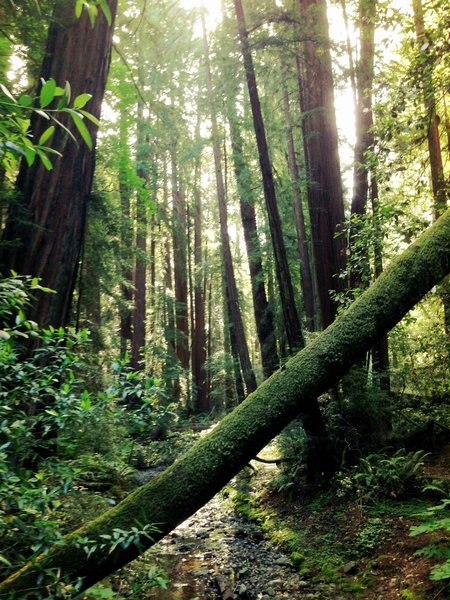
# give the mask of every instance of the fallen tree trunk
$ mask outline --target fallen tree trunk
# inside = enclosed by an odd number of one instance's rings
[[[386,334],[421,298],[450,271],[450,210],[444,215],[395,261],[363,295],[334,323],[267,380],[214,429],[163,473],[131,494],[117,506],[66,537],[63,543],[53,547],[47,555],[41,555],[0,584],[0,598],[46,597],[57,572],[70,583],[83,578],[82,588],[87,588],[135,558],[153,543],[164,536],[203,505],[235,475],[278,433],[302,410],[338,381],[348,368],[382,336]],[[104,541],[100,536],[111,533],[114,528],[128,530],[149,523],[156,525],[159,530],[152,541],[142,535],[139,546],[98,549],[88,557],[79,543],[80,538]]]

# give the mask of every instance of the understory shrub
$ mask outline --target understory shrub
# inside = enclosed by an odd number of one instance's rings
[[[431,542],[423,548],[418,550],[415,554],[420,554],[432,559],[444,560],[432,568],[430,574],[430,580],[439,581],[450,579],[450,497],[442,500],[440,504],[430,507],[425,511],[419,515],[422,521],[420,525],[412,527],[410,531],[410,535],[414,536],[426,534],[432,534]]]
[[[383,453],[374,453],[360,459],[359,463],[354,467],[345,471],[340,471],[335,478],[338,488],[338,495],[359,498],[364,501],[373,501],[380,497],[403,498],[420,489],[423,482],[423,474],[424,460],[427,454],[422,451],[408,453],[403,448],[390,455]]]

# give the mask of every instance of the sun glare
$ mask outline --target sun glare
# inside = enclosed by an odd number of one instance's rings
[[[179,0],[182,7],[187,9],[200,8],[204,7],[206,10],[206,20],[209,26],[212,26],[217,23],[220,19],[222,15],[221,4],[221,0]]]

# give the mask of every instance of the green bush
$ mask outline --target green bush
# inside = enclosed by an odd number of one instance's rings
[[[338,486],[338,495],[343,496],[355,496],[365,501],[372,501],[379,497],[401,498],[407,496],[420,488],[422,482],[424,461],[427,454],[422,451],[409,453],[402,449],[390,456],[382,453],[375,453],[361,459],[355,467],[345,472],[339,472],[335,479]]]

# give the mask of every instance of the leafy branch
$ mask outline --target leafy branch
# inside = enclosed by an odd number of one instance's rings
[[[0,84],[0,160],[5,168],[14,168],[18,158],[24,157],[30,167],[38,156],[47,170],[54,168],[48,155],[62,156],[60,152],[46,145],[54,133],[57,126],[61,128],[76,142],[76,138],[67,126],[60,121],[60,115],[68,114],[89,149],[93,149],[93,141],[85,122],[85,118],[99,127],[99,120],[84,108],[92,96],[86,92],[74,97],[71,104],[71,90],[70,85],[67,81],[64,88],[58,86],[54,79],[43,80],[39,96],[35,98],[27,94],[23,94],[16,98],[5,85]],[[30,128],[30,120],[33,113],[37,114],[49,121],[49,125],[40,136],[37,143],[33,143]],[[58,100],[55,108],[49,108],[54,100]]]

